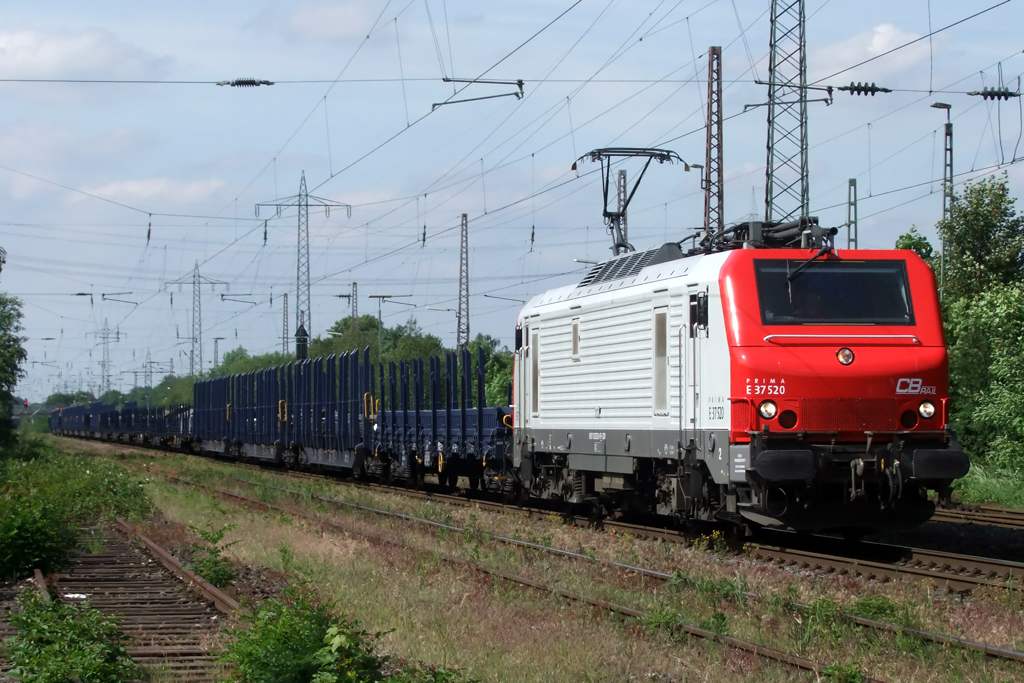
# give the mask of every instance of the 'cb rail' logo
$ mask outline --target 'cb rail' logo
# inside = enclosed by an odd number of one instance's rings
[[[923,380],[920,378],[900,378],[897,383],[896,394],[908,394],[912,395],[925,394],[936,394],[936,386],[923,386]]]

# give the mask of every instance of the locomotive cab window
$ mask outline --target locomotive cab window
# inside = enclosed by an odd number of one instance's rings
[[[915,324],[911,297],[905,262],[896,260],[862,261],[817,261],[778,259],[754,261],[755,274],[762,325],[811,325],[834,324],[911,326]]]

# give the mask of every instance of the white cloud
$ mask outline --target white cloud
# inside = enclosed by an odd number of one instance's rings
[[[108,199],[130,204],[140,202],[158,200],[176,203],[192,203],[205,200],[225,185],[223,180],[213,179],[186,182],[164,177],[139,180],[131,180],[115,181],[82,189],[87,192]],[[75,194],[71,201],[82,201],[88,198],[83,195]]]
[[[137,47],[122,42],[108,32],[96,28],[68,33],[43,33],[30,30],[0,31],[0,72],[8,78],[107,78],[116,79],[149,78],[162,74],[170,61],[166,58],[158,58]]]
[[[374,18],[364,4],[356,2],[314,2],[308,1],[297,4],[287,18],[288,31],[294,38],[324,42],[330,42],[364,36],[370,28]]]
[[[893,24],[885,23],[836,43],[815,51],[808,61],[811,73],[808,78],[813,81],[884,53],[919,37],[919,35],[905,32]],[[927,40],[922,41],[901,49],[864,67],[845,72],[838,78],[842,81],[871,80],[882,85],[881,80],[901,73],[929,58],[929,44]]]

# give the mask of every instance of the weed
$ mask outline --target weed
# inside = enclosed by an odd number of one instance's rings
[[[142,678],[142,672],[127,653],[124,646],[126,636],[119,631],[113,619],[86,605],[62,604],[44,600],[37,592],[29,591],[18,598],[19,612],[9,617],[18,634],[5,641],[14,667],[10,673],[26,683],[62,683],[73,680],[89,681],[93,683],[117,683]]]
[[[282,545],[278,548],[281,561],[282,571],[286,573],[293,573],[295,566],[295,557],[294,552],[289,545]]]
[[[839,605],[830,599],[819,597],[806,606],[797,618],[800,628],[797,640],[798,650],[804,650],[813,642],[817,641],[826,644],[834,644],[841,638],[840,612]]]
[[[867,679],[860,666],[855,663],[849,663],[840,665],[832,665],[824,668],[822,672],[824,680],[831,681],[835,683],[861,683]]]
[[[236,570],[226,558],[222,557],[221,553],[239,541],[220,545],[225,534],[236,527],[232,524],[214,530],[212,523],[208,522],[205,529],[193,526],[188,527],[191,531],[199,536],[203,543],[190,544],[192,549],[200,554],[199,559],[189,564],[188,568],[194,571],[218,588],[226,588],[236,577]]]
[[[699,627],[705,630],[721,635],[727,634],[727,615],[718,610],[700,621]]]
[[[878,595],[858,600],[849,607],[849,613],[868,619],[892,623],[896,621],[901,610],[899,606],[895,601],[888,597],[883,595]]]

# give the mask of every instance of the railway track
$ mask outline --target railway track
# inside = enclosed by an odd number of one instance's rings
[[[223,628],[225,616],[238,606],[236,602],[181,566],[172,556],[125,522],[118,520],[116,527],[100,530],[102,550],[95,553],[80,553],[72,559],[67,570],[57,575],[51,596],[65,603],[86,603],[106,614],[115,616],[119,626],[131,639],[126,648],[134,660],[154,676],[196,683],[222,681],[226,670],[213,649],[217,633]],[[0,600],[13,601],[13,591],[0,589]],[[0,623],[0,638],[14,634],[8,625]]]
[[[900,578],[927,579],[950,588],[965,591],[981,586],[1003,588],[1020,586],[1024,580],[1024,564],[899,546],[869,543],[857,544],[869,554],[888,559],[881,561],[789,548],[784,544],[775,545],[732,543],[733,551],[773,564],[886,581]],[[585,524],[590,520],[558,512],[516,507],[492,501],[376,483],[331,478],[327,481],[358,488],[384,490],[424,500],[432,500],[547,518],[556,517],[563,521]],[[1024,663],[1024,653],[969,640],[849,615],[849,619],[860,626],[881,631],[900,632],[947,646],[952,645],[1000,659]],[[310,498],[340,507],[349,507],[460,532],[460,528],[409,515],[378,509],[241,478],[232,478],[236,482],[251,486],[275,489],[298,498]],[[499,541],[625,569],[661,581],[671,578],[669,574],[518,540],[483,533]],[[600,525],[638,536],[681,542],[693,539],[683,531],[605,519]],[[617,605],[609,605],[585,596],[570,594],[555,587],[489,570],[470,562],[474,567],[526,585],[561,593],[567,597],[632,616],[642,613]],[[303,513],[254,499],[250,497],[170,475],[162,475],[174,482],[204,489],[233,500],[280,510],[302,517]],[[322,475],[284,470],[268,470],[285,478],[325,481]],[[230,462],[233,467],[266,472],[267,468],[253,464]],[[843,545],[839,539],[820,537],[814,540],[819,543]],[[748,599],[760,599],[754,594],[747,594]],[[446,558],[450,561],[465,562],[457,558]],[[805,606],[793,603],[797,609]]]
[[[730,544],[734,551],[775,565],[841,575],[851,575],[871,580],[888,581],[903,578],[932,580],[939,586],[962,592],[982,586],[1019,589],[1024,586],[1024,563],[888,544],[864,542],[852,545],[831,537],[819,536],[804,538],[784,532],[764,532],[781,541],[775,544],[734,542]],[[460,505],[472,505],[501,512],[513,511],[534,517],[557,518],[565,522],[581,525],[593,524],[594,520],[569,513],[513,506],[489,500],[374,483],[331,479],[345,485],[392,492],[405,496]],[[692,540],[693,535],[682,530],[612,519],[603,519],[596,523],[607,530],[614,530],[639,537],[681,542]],[[282,475],[292,478],[321,480],[321,475],[281,470]],[[242,463],[233,463],[243,468],[266,471],[264,467]]]
[[[982,587],[1021,589],[1024,585],[1024,563],[962,554],[888,544],[866,542],[850,544],[829,536],[801,536],[784,532],[766,532],[777,543],[759,543],[731,542],[732,551],[780,566],[837,575],[846,575],[881,581],[904,579],[934,581],[937,586],[960,592]],[[288,478],[331,482],[352,487],[389,492],[403,496],[464,506],[471,505],[504,513],[512,512],[532,517],[556,518],[564,522],[580,525],[596,524],[607,530],[614,530],[645,538],[652,538],[675,542],[686,542],[693,539],[693,534],[680,529],[606,518],[597,520],[567,512],[517,506],[486,499],[374,482],[334,478],[320,474],[272,469],[256,464],[219,460],[236,468],[275,473]]]
[[[991,506],[957,503],[953,509],[937,509],[932,519],[932,521],[962,524],[976,524],[994,526],[1008,529],[1024,531],[1024,511]]]

